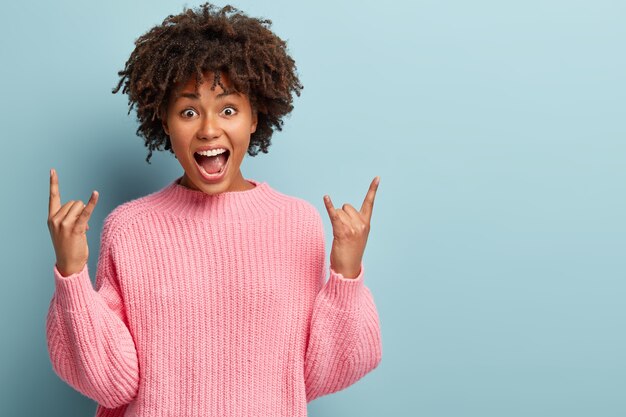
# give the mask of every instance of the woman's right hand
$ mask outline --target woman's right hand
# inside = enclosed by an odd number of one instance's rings
[[[67,202],[61,207],[60,195],[56,170],[52,169],[50,179],[49,213],[47,222],[56,255],[56,267],[64,277],[81,271],[87,262],[89,253],[86,235],[86,231],[89,229],[88,222],[95,207],[99,196],[98,191],[93,191],[87,206],[80,200]]]

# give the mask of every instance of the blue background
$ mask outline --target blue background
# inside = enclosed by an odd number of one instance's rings
[[[626,416],[626,196],[625,100],[626,96],[626,4],[622,1],[412,1],[375,3],[358,1],[248,1],[232,3],[250,15],[271,18],[274,31],[286,40],[305,88],[282,132],[275,133],[269,153],[243,159],[243,176],[266,181],[277,190],[312,201],[325,219],[328,255],[333,233],[321,198],[328,193],[337,207],[347,202],[359,208],[371,179],[381,176],[364,263],[381,319],[384,357],[379,367],[351,387],[308,404],[311,417],[348,416]],[[90,270],[95,271],[102,220],[117,205],[161,188],[183,172],[171,153],[156,153],[148,166],[143,140],[136,136],[135,112],[128,116],[127,95],[110,94],[137,38],[166,17],[202,2],[150,1],[65,1],[4,2],[0,29],[2,158],[2,265],[0,369],[2,416],[92,416],[96,404],[67,385],[52,372],[45,341],[45,318],[54,287],[52,271],[55,256],[47,225],[50,167],[58,169],[62,203],[72,199],[87,201],[92,190],[100,191],[100,199],[89,225]]]

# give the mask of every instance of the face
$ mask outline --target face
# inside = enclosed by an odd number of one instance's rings
[[[230,191],[242,191],[254,188],[254,185],[244,179],[240,167],[249,145],[251,134],[255,132],[257,124],[257,117],[247,96],[234,92],[230,92],[231,85],[225,73],[221,73],[220,81],[228,90],[226,94],[220,85],[216,83],[214,90],[210,90],[213,83],[213,73],[208,72],[204,74],[204,82],[199,86],[197,96],[195,92],[195,77],[174,87],[162,123],[165,133],[169,136],[175,155],[185,172],[179,184],[209,194],[214,194]],[[208,176],[203,173],[196,158],[201,159],[195,152],[208,147],[226,149],[227,160],[222,175]]]

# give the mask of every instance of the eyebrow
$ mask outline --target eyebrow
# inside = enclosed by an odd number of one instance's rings
[[[182,98],[199,99],[198,95],[194,93],[186,93],[182,92],[184,93],[178,93],[175,95],[175,99]],[[237,92],[234,90],[228,90],[217,95],[217,99],[220,99],[226,96],[233,95],[237,95]]]

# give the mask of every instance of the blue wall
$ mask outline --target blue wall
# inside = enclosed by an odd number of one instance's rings
[[[626,219],[626,127],[624,122],[626,89],[626,4],[622,1],[441,1],[389,2],[335,1],[246,1],[232,3],[250,15],[271,18],[275,32],[287,40],[305,88],[283,130],[275,134],[269,153],[243,159],[243,176],[268,181],[275,189],[312,201],[324,217],[329,252],[333,233],[321,198],[328,193],[337,207],[346,202],[359,207],[372,177],[381,176],[364,263],[367,270],[366,283],[377,301],[383,336],[383,359],[379,367],[352,387],[310,403],[310,416],[426,416],[431,417],[626,416]],[[3,22],[0,26],[2,145],[2,261],[4,276],[0,300],[3,340],[0,344],[0,402],[5,416],[91,416],[96,404],[69,387],[52,372],[45,341],[45,316],[54,288],[52,271],[55,255],[46,223],[50,167],[58,169],[62,201],[88,198],[92,189],[101,193],[89,227],[90,270],[95,271],[102,220],[118,204],[156,190],[183,173],[172,154],[156,154],[148,166],[143,140],[136,136],[135,114],[128,115],[127,96],[111,93],[136,38],[169,15],[202,2],[153,1],[40,1],[2,4]]]

